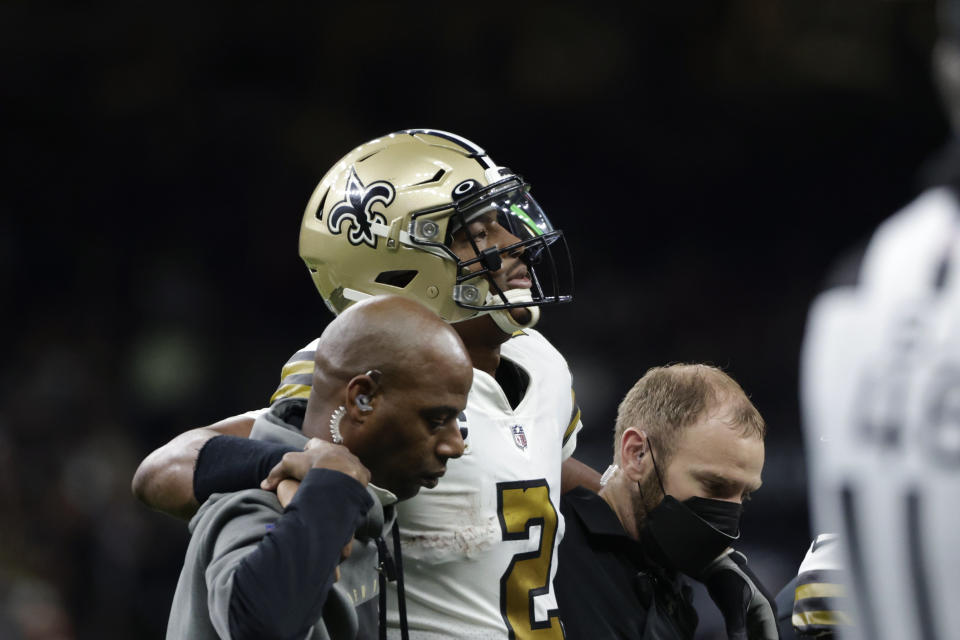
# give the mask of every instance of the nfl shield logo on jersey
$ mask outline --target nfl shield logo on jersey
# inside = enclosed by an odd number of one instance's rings
[[[519,449],[525,450],[527,446],[527,440],[525,435],[524,430],[522,425],[514,425],[511,429],[513,436],[514,442]]]

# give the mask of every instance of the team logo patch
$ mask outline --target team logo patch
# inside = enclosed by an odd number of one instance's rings
[[[377,181],[365,186],[356,174],[355,169],[351,168],[344,199],[333,207],[327,219],[328,230],[335,235],[341,234],[341,225],[344,220],[349,221],[348,232],[348,241],[355,246],[364,243],[375,248],[377,244],[377,239],[373,232],[372,223],[386,224],[386,217],[381,213],[372,211],[373,204],[380,203],[389,207],[395,196],[395,188],[391,183],[384,181]]]
[[[522,450],[525,450],[527,446],[527,441],[524,430],[522,425],[513,425],[511,429],[515,445]]]

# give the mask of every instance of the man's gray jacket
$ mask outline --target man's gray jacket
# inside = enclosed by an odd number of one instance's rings
[[[287,509],[283,509],[274,493],[256,489],[210,496],[188,525],[192,535],[172,605],[167,632],[167,640],[292,638],[314,640],[334,640],[376,637],[378,626],[378,555],[376,537],[386,538],[395,517],[394,496],[371,485],[367,489],[345,474],[325,469],[311,469]],[[274,408],[257,419],[250,437],[302,448],[308,440],[297,428],[280,418],[290,414],[290,407]],[[340,565],[340,580],[333,582],[342,547],[353,536],[351,555]]]

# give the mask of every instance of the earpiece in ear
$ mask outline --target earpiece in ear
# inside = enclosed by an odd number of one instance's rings
[[[361,412],[366,413],[370,412],[374,409],[370,403],[370,399],[367,395],[363,394],[358,394],[356,397],[355,403],[357,407]]]

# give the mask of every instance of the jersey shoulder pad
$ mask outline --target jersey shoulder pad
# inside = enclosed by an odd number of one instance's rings
[[[841,554],[840,543],[836,534],[821,534],[813,542],[799,569],[795,593],[792,620],[794,628],[802,634],[814,635],[829,632],[834,632],[840,627],[851,625],[851,618],[846,608],[846,581]]]
[[[313,377],[315,356],[319,338],[317,338],[291,356],[282,369],[280,383],[270,399],[271,404],[283,399],[292,398],[308,399]]]

